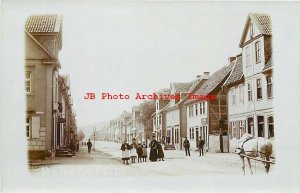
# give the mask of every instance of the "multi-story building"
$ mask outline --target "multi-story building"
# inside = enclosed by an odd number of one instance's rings
[[[62,48],[62,18],[58,15],[37,15],[28,17],[25,26],[25,89],[27,106],[26,117],[26,134],[28,143],[29,159],[42,158],[55,155],[55,150],[68,145],[71,139],[76,139],[76,135],[77,131],[75,115],[72,109],[72,99],[70,95],[69,80],[64,77],[59,75],[59,70],[61,66],[58,57],[59,52]]]
[[[160,98],[155,100],[155,106],[156,104],[155,110],[155,114],[154,112],[152,116],[153,124],[153,134],[155,137],[157,141],[161,142],[165,139],[163,139],[164,135],[162,134],[166,132],[166,118],[164,108],[166,107],[170,100],[167,98]],[[168,89],[162,89],[156,93],[157,95],[164,94],[170,94],[170,90]]]
[[[187,137],[190,141],[191,149],[196,149],[197,140],[201,136],[210,151],[215,152],[223,152],[226,147],[226,142],[227,128],[225,124],[227,117],[227,111],[226,94],[222,88],[223,84],[229,75],[231,71],[233,66],[233,62],[229,58],[229,64],[225,66],[211,75],[201,86],[190,93],[190,98],[183,103],[186,108],[187,130]]]
[[[272,56],[272,35],[271,20],[269,16],[264,14],[249,14],[245,24],[239,46],[242,48],[242,56],[238,56],[238,62],[235,68],[237,72],[231,75],[231,77],[225,85],[228,91],[228,97],[229,109],[228,119],[230,138],[233,139],[240,138],[241,135],[246,132],[254,135],[254,136],[270,138],[274,137],[274,120],[273,97],[273,84],[272,71],[273,67]]]
[[[58,103],[58,77],[59,79],[58,72],[60,65],[58,58],[58,54],[62,47],[61,25],[62,21],[61,17],[57,15],[41,15],[37,16],[30,16],[27,20],[25,27],[25,88],[27,105],[26,120],[26,133],[28,144],[29,158],[37,158],[54,155],[57,144]]]

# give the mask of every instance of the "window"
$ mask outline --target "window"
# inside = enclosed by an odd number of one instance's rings
[[[254,124],[253,121],[253,117],[249,117],[248,119],[247,117],[247,132],[250,134],[254,135],[254,131],[253,128]]]
[[[239,88],[239,103],[242,104],[243,104],[244,99],[243,86],[244,85],[240,85]]]
[[[259,63],[261,60],[261,49],[260,42],[259,41],[255,43],[255,53],[256,63]]]
[[[203,114],[203,103],[202,102],[198,105],[200,105],[200,114]]]
[[[206,102],[203,102],[203,114],[207,113],[205,112],[206,110],[206,104],[205,106]]]
[[[25,121],[26,129],[26,137],[29,138],[30,138],[30,118],[28,117],[26,117],[26,123]]]
[[[272,82],[272,78],[273,77],[269,76],[267,78],[267,95],[268,97],[272,97],[273,95]]]
[[[264,116],[257,116],[257,124],[258,128],[257,126],[258,130],[258,137],[264,137]]]
[[[162,116],[160,114],[159,119],[159,125],[162,124]]]
[[[249,83],[247,84],[248,96],[248,101],[252,101],[252,88],[251,83]]]
[[[235,90],[234,87],[231,91],[231,95],[232,105],[235,105],[235,99],[236,101],[235,94]]]
[[[268,117],[268,138],[274,137],[274,121],[273,116],[269,116],[271,117]]]
[[[191,127],[189,130],[190,132],[190,139],[194,139],[194,128]]]
[[[262,92],[261,79],[257,79],[257,99],[262,99]]]
[[[197,117],[198,113],[198,104],[195,104],[195,114]]]
[[[31,86],[32,88],[32,78],[31,71],[26,71],[25,76],[25,92],[27,93],[31,93],[32,89]]]
[[[242,119],[240,122],[239,120],[240,133],[240,137],[245,133],[246,133],[244,122]]]
[[[246,47],[246,67],[250,66],[250,47],[248,47],[250,46]]]

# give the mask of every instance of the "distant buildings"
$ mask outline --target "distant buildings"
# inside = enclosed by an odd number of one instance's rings
[[[28,145],[29,159],[42,158],[55,155],[55,150],[69,144],[70,140],[75,138],[76,134],[76,124],[75,115],[72,109],[72,102],[70,88],[69,77],[64,77],[59,75],[59,70],[61,66],[57,55],[62,48],[62,18],[58,15],[38,15],[36,16],[31,16],[27,19],[25,27],[25,89],[27,106],[26,109],[26,134]]]

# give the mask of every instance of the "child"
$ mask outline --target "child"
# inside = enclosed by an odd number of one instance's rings
[[[142,162],[142,158],[141,160],[142,156],[142,145],[140,144],[138,144],[137,151],[138,158],[138,162]]]
[[[142,149],[142,154],[143,162],[146,162],[147,156],[147,151],[146,144],[143,144]]]
[[[159,161],[164,161],[164,154],[162,146],[160,142],[159,141],[157,146],[158,150],[158,157]]]
[[[126,139],[122,144],[121,147],[122,152],[122,156],[123,164],[125,164],[125,161],[127,165],[128,163],[128,161],[130,158],[129,150],[130,148],[128,143],[126,143]]]

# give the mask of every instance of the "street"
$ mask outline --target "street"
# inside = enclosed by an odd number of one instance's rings
[[[121,152],[119,149],[120,144],[114,142],[100,141],[96,141],[96,151],[92,151],[89,155],[86,146],[81,146],[79,152],[76,152],[76,156],[70,157],[56,157],[51,160],[51,164],[48,160],[42,161],[46,163],[31,167],[30,172],[35,176],[78,176],[82,177],[95,176],[109,177],[132,176],[185,176],[218,175],[226,175],[230,174],[243,176],[242,167],[242,163],[238,155],[230,153],[207,153],[202,157],[197,156],[199,152],[191,151],[191,157],[186,157],[183,150],[168,150],[164,151],[165,155],[165,161],[150,162],[150,161],[139,163],[138,162],[127,165],[122,164],[120,156]],[[265,175],[263,163],[252,161],[252,169],[255,175],[261,174]],[[246,175],[250,175],[250,171],[248,166],[246,163]],[[272,165],[270,171],[272,173]]]

